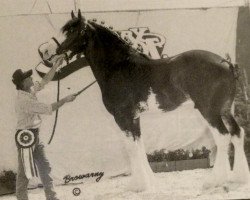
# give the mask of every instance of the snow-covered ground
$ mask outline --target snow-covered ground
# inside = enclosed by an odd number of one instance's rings
[[[204,181],[211,171],[211,169],[197,169],[195,170],[190,170],[178,172],[158,173],[155,174],[156,180],[156,190],[153,192],[142,192],[138,193],[127,191],[126,186],[130,178],[129,176],[110,179],[104,179],[97,183],[87,183],[72,185],[57,186],[56,189],[58,196],[61,200],[132,200],[165,200],[172,199],[170,200],[207,199],[250,199],[250,184],[241,185],[229,183],[224,185],[225,186],[207,190],[202,190],[202,186]],[[33,200],[45,200],[43,190],[41,188],[29,191],[29,197]],[[14,194],[0,197],[1,200],[15,200]],[[74,196],[72,192],[75,187],[80,188],[81,192],[80,196]]]

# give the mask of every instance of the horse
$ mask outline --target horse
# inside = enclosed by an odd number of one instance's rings
[[[106,27],[103,22],[99,23],[95,19],[86,21],[79,10],[77,17],[72,11],[70,20],[62,27],[61,32],[62,37],[57,39],[53,38],[38,49],[43,60],[52,60],[52,56],[68,53],[71,57],[79,53],[83,53],[93,72],[101,91],[103,104],[109,113],[113,115],[115,121],[123,133],[124,141],[129,158],[131,171],[131,181],[128,186],[130,190],[137,191],[142,191],[153,188],[155,182],[153,173],[147,160],[144,144],[141,137],[140,114],[150,109],[148,101],[153,100],[158,110],[163,114],[176,109],[187,101],[192,101],[212,134],[217,148],[217,153],[211,176],[208,177],[204,184],[204,188],[208,188],[220,186],[229,181],[244,183],[249,181],[249,170],[244,150],[244,130],[239,126],[234,117],[232,107],[236,91],[236,79],[234,71],[234,64],[211,52],[203,50],[191,50],[168,58],[152,59],[141,51],[141,48],[135,49],[127,39],[122,39],[118,31],[114,31],[112,27]],[[231,174],[228,154],[228,150],[231,142],[234,146],[235,153],[233,169]]]

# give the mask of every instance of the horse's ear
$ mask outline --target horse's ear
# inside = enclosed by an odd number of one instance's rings
[[[78,18],[81,19],[82,18],[81,11],[82,10],[78,9]]]
[[[71,15],[72,19],[76,18],[72,9]]]

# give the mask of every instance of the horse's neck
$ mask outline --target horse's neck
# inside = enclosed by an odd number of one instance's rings
[[[138,57],[135,56],[134,59],[128,60],[128,55],[130,55],[126,52],[123,53],[121,50],[120,52],[112,50],[112,44],[108,45],[103,45],[100,41],[96,40],[88,46],[84,53],[86,58],[88,61],[91,67],[93,73],[101,88],[104,86],[109,77],[111,77],[114,70],[118,70],[122,66],[126,68],[132,73],[134,78],[139,77],[137,78],[141,79],[141,77],[149,78],[149,74],[151,70],[151,66],[150,64],[152,60],[148,60],[142,56],[137,55]]]
[[[105,61],[102,57],[101,59],[100,56],[96,55],[93,49],[93,48],[89,49],[88,49],[84,52],[86,60],[87,60],[92,70],[93,74],[95,77],[100,87],[102,88],[105,83],[106,76],[107,76],[106,70],[104,66]]]

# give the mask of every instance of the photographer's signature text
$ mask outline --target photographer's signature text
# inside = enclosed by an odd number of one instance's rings
[[[104,172],[96,172],[94,173],[89,173],[78,175],[73,176],[69,175],[64,176],[64,178],[63,179],[65,184],[75,181],[84,179],[87,178],[85,179],[92,178],[97,178],[95,179],[97,183],[98,182],[99,182],[104,175]]]

